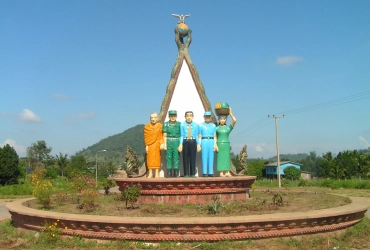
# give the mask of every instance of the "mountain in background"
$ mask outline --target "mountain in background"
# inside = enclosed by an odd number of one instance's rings
[[[144,124],[140,124],[128,129],[121,133],[108,137],[93,145],[76,153],[76,155],[82,155],[86,157],[88,161],[92,163],[95,162],[96,153],[102,150],[107,150],[106,152],[102,152],[97,155],[100,160],[103,159],[106,161],[112,160],[115,164],[122,165],[125,161],[126,151],[126,147],[129,146],[136,152],[140,160],[143,160],[145,153],[145,149],[143,135]],[[281,154],[280,157],[281,161],[290,160],[288,161],[298,162],[306,158],[310,155],[306,153],[299,153],[297,154]],[[267,159],[265,161],[273,162],[277,162],[277,158],[278,157],[274,156]],[[370,149],[363,149],[361,150],[357,150],[361,153],[369,153]],[[261,160],[260,159],[248,158],[249,161]],[[236,156],[235,155],[232,151],[232,156]]]
[[[310,154],[303,153],[299,153],[297,154],[280,154],[280,160],[282,161],[288,159],[290,161],[297,162],[308,157],[309,155]],[[276,162],[277,160],[277,156],[273,156],[268,159],[268,161]]]
[[[76,153],[76,155],[82,155],[86,157],[90,161],[95,161],[96,153],[102,150],[107,150],[106,152],[102,152],[97,155],[100,159],[104,158],[105,160],[112,161],[117,164],[121,165],[125,162],[126,150],[127,146],[131,147],[137,154],[138,158],[144,158],[145,150],[143,134],[144,124],[140,124],[128,129],[123,132],[106,138],[91,146]]]

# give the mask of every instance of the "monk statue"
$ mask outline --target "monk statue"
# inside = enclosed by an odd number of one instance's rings
[[[161,157],[160,150],[164,148],[162,132],[162,124],[157,123],[158,119],[158,113],[150,113],[150,122],[144,126],[144,140],[146,152],[146,162],[149,173],[148,178],[153,178],[153,170],[155,170],[155,178],[159,178],[159,171],[161,164]]]

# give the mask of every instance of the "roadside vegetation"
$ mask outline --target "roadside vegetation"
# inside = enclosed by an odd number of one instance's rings
[[[226,216],[236,213],[257,214],[293,211],[304,211],[304,209],[318,209],[344,205],[350,202],[349,196],[359,196],[370,197],[370,153],[365,150],[342,151],[337,154],[329,152],[318,157],[314,151],[295,162],[302,164],[302,170],[312,173],[314,180],[303,180],[300,176],[300,171],[294,168],[286,168],[286,175],[282,182],[282,188],[278,188],[278,181],[264,179],[264,165],[274,160],[247,159],[248,168],[245,174],[258,176],[250,191],[252,199],[248,203],[238,202],[231,204],[224,203],[217,195],[207,204],[185,205],[181,208],[167,205],[138,206],[137,201],[141,193],[140,186],[126,186],[120,194],[113,194],[108,190],[116,184],[107,177],[114,175],[118,165],[125,167],[123,155],[115,157],[114,150],[108,154],[102,153],[102,148],[97,145],[88,148],[89,155],[85,156],[81,153],[71,156],[64,154],[51,155],[52,148],[47,146],[45,141],[38,141],[27,148],[27,157],[19,158],[14,149],[8,145],[0,147],[0,199],[9,199],[35,197],[35,200],[29,202],[25,205],[38,209],[76,213],[101,214],[109,212],[113,215],[124,216],[160,216],[164,214],[175,216]],[[149,244],[143,242],[86,240],[78,237],[65,237],[61,235],[58,221],[46,222],[41,232],[28,232],[16,230],[11,220],[0,221],[0,249],[335,249],[370,249],[370,244],[367,239],[370,232],[370,219],[364,218],[360,223],[340,234],[304,236],[266,240],[255,240],[231,242],[227,241],[212,243],[197,242],[193,243],[182,243],[164,242]],[[328,193],[340,194],[344,197],[332,196]],[[114,144],[105,142],[107,147]],[[281,160],[289,161],[289,157]],[[133,130],[129,134],[134,135]]]

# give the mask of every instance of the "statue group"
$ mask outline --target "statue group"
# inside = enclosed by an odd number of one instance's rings
[[[183,166],[184,178],[195,178],[196,158],[197,152],[202,152],[202,177],[214,177],[213,169],[214,161],[214,154],[217,153],[216,162],[216,168],[220,173],[220,177],[230,177],[230,147],[229,136],[235,125],[236,119],[232,112],[226,103],[226,107],[217,108],[217,104],[215,110],[218,115],[218,125],[211,122],[212,113],[209,111],[204,112],[204,122],[198,124],[193,121],[194,113],[191,111],[185,111],[185,121],[181,123],[177,120],[177,110],[170,110],[168,113],[169,120],[162,125],[158,120],[158,113],[150,113],[150,122],[144,126],[144,140],[146,152],[146,163],[149,173],[147,178],[159,178],[159,172],[161,164],[161,150],[165,150],[166,160],[167,178],[175,177],[179,178],[180,156],[181,152],[183,155]],[[229,114],[232,120],[230,125],[225,124]]]
[[[144,140],[146,152],[146,165],[148,178],[159,178],[159,173],[161,166],[161,150],[165,151],[167,178],[175,177],[179,177],[180,171],[180,156],[182,153],[183,163],[183,176],[186,178],[196,178],[196,162],[197,152],[201,152],[202,156],[202,177],[214,177],[214,157],[216,153],[216,168],[220,173],[220,177],[228,177],[235,172],[231,167],[234,167],[230,163],[230,148],[229,135],[235,126],[236,120],[231,109],[227,103],[220,102],[216,104],[215,111],[218,116],[218,123],[210,110],[211,106],[199,77],[196,69],[191,60],[188,49],[192,40],[191,30],[185,23],[185,19],[191,15],[185,15],[171,14],[175,17],[180,19],[175,28],[175,40],[178,47],[178,55],[177,60],[171,74],[171,78],[166,91],[166,96],[164,97],[159,115],[155,113],[150,114],[150,122],[144,126]],[[185,111],[182,98],[188,95],[199,96],[199,99],[193,102],[189,109],[192,111]],[[179,77],[183,71],[183,75],[191,74],[195,88],[188,88],[189,80]],[[194,121],[194,111],[199,112],[203,112],[204,123],[200,120]],[[181,122],[177,121],[178,113],[176,108],[185,113],[184,115],[185,121]],[[225,124],[229,115],[232,120],[230,125]],[[180,96],[176,90],[177,87],[182,90]],[[185,96],[183,93],[184,88],[189,90]],[[140,177],[144,175],[139,174],[134,177]],[[168,114],[168,121],[164,121]],[[196,89],[196,93],[190,91]]]

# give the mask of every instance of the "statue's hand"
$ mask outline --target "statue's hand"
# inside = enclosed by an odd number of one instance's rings
[[[180,146],[179,144],[178,151],[181,152],[182,152],[183,147],[182,143]]]
[[[201,150],[201,146],[199,145],[197,145],[197,152],[200,152]]]
[[[218,146],[216,144],[214,147],[214,151],[217,152],[218,152]]]
[[[148,146],[145,147],[146,153],[148,153]]]

